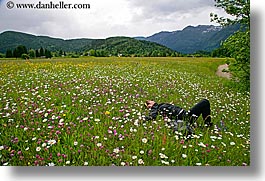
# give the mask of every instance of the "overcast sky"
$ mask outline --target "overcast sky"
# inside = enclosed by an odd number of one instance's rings
[[[41,9],[19,9],[15,7],[11,9],[7,9],[7,4],[10,0],[0,0],[0,32],[11,30],[19,31],[39,35],[44,35],[66,39],[79,38],[104,38],[114,36],[150,36],[161,31],[171,31],[180,30],[189,25],[193,26],[211,24],[218,25],[210,22],[210,12],[216,13],[221,16],[226,16],[223,10],[214,6],[215,0],[12,0],[15,3],[39,3],[39,1],[43,4],[52,2],[55,4],[61,2],[75,4],[90,4],[90,9],[51,9],[47,10]]]

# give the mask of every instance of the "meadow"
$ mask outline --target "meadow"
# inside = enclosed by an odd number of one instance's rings
[[[4,59],[0,60],[0,124],[0,165],[9,166],[250,166],[250,93],[237,91],[228,86],[230,80],[215,75],[218,65],[224,64],[225,59],[215,58],[105,58],[87,57],[74,59],[66,58],[57,59],[12,60]],[[180,106],[187,110],[204,97],[210,100],[212,112],[212,119],[215,125],[214,129],[207,129],[203,127],[203,122],[200,117],[193,136],[187,139],[182,132],[173,132],[167,122],[168,120],[160,116],[155,121],[143,121],[144,116],[148,115],[148,111],[142,107],[146,99],[152,99],[158,102],[170,102]]]

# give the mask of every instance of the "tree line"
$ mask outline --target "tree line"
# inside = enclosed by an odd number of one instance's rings
[[[35,49],[30,49],[28,50],[25,45],[20,45],[13,49],[7,49],[5,57],[8,58],[20,58],[24,59],[35,58],[40,58],[38,57],[45,58],[52,58],[52,54],[49,50],[42,47],[38,49],[34,50]]]

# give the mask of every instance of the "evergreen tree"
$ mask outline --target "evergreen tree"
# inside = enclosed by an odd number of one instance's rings
[[[13,53],[13,57],[18,58],[17,52],[16,48],[14,49],[12,55]]]
[[[35,50],[35,55],[36,57],[40,57],[40,54],[38,49]]]
[[[40,52],[40,57],[45,56],[45,53],[43,48],[41,46],[40,50],[39,54]]]
[[[52,58],[52,56],[51,51],[50,51],[46,49],[45,50],[45,57],[48,58]]]
[[[25,46],[21,45],[20,45],[16,47],[13,52],[13,56],[17,58],[19,58],[23,55],[21,54],[27,54],[27,48]]]
[[[13,55],[12,50],[8,49],[6,52],[6,58],[10,58],[14,56]]]

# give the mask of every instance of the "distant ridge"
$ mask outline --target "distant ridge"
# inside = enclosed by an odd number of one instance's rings
[[[88,51],[92,49],[97,50],[98,53],[100,53],[100,56],[117,55],[130,56],[170,56],[175,54],[176,52],[169,48],[165,46],[153,42],[142,40],[137,40],[133,38],[127,37],[112,37],[105,39],[89,39],[87,38],[66,40],[58,38],[54,38],[46,36],[38,36],[30,34],[19,32],[11,31],[7,31],[0,34],[0,52],[5,54],[8,49],[11,50],[15,49],[17,46],[22,45],[26,46],[29,49],[37,49],[41,48],[41,47],[53,52],[57,51],[74,52],[81,52]]]
[[[181,30],[169,32],[165,31],[160,32],[148,37],[134,37],[137,39],[145,40],[158,43],[162,45],[166,46],[178,52],[186,54],[190,54],[194,53],[198,51],[211,51],[219,47],[221,42],[225,40],[236,31],[239,30],[240,26],[239,24],[230,26],[224,27],[209,25],[188,26]]]
[[[219,47],[221,42],[228,38],[232,34],[239,29],[240,25],[235,25],[223,28],[219,26],[207,25],[200,25],[198,26],[188,26],[182,30],[169,32],[165,31],[160,32],[148,37],[143,37],[141,36],[132,38],[128,37],[112,37],[104,39],[93,39],[89,38],[69,39],[67,40],[45,36],[38,36],[26,33],[13,31],[5,31],[0,34],[0,53],[5,53],[9,49],[13,49],[20,45],[24,45],[29,49],[38,49],[42,47],[51,51],[57,51],[61,50],[67,52],[78,52],[87,51],[91,49],[95,49],[105,51],[110,54],[122,54],[135,55],[133,54],[149,55],[153,53],[160,55],[163,53],[169,55],[175,52],[179,52],[185,54],[191,54],[200,51],[207,51],[209,52]]]

